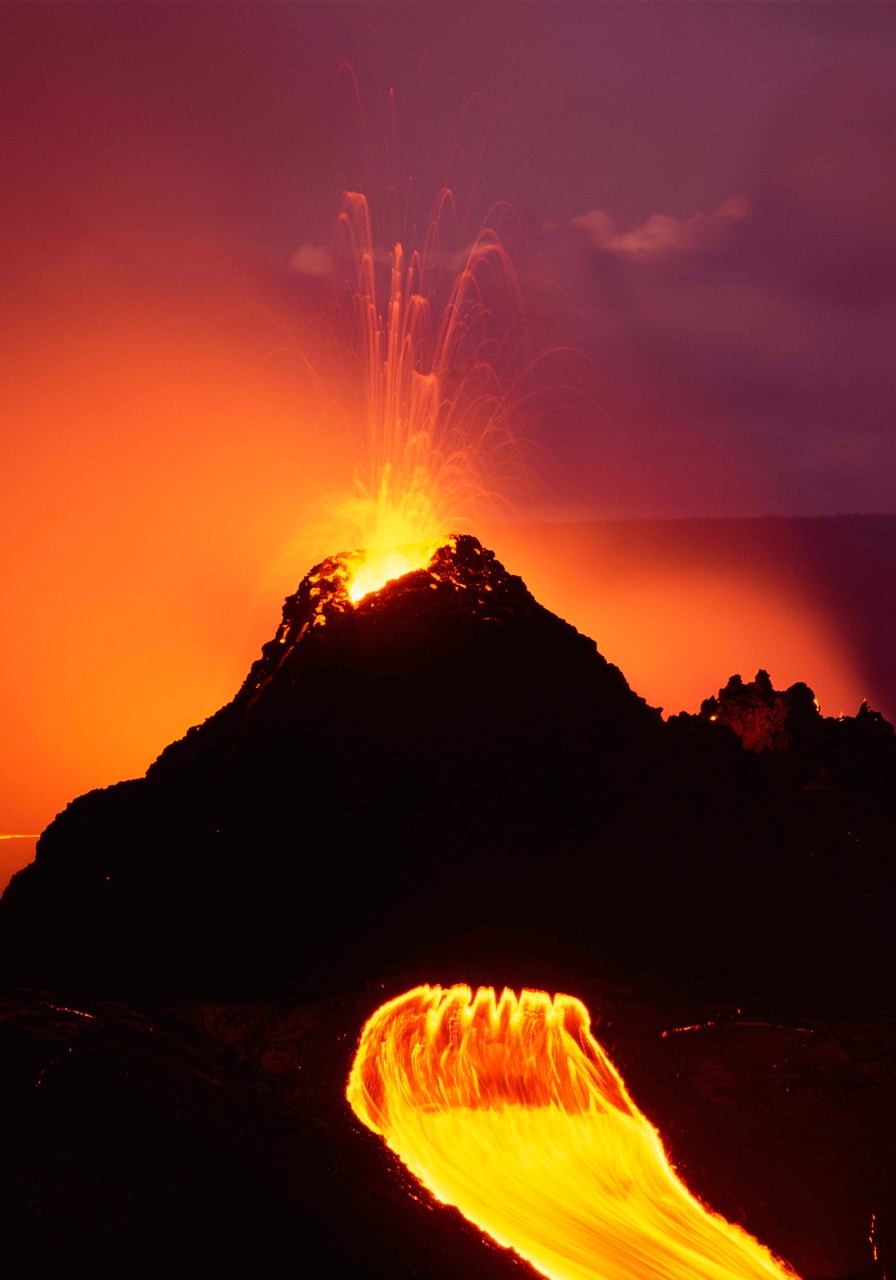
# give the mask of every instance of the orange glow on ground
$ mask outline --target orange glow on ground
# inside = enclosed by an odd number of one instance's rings
[[[588,1010],[574,997],[530,991],[515,994],[459,985],[448,988],[421,986],[383,1005],[365,1024],[346,1094],[358,1118],[380,1135],[436,1198],[455,1207],[500,1244],[511,1248],[553,1280],[793,1280],[794,1272],[751,1236],[701,1205],[684,1187],[670,1165],[657,1132],[632,1101],[619,1074],[591,1034]]]

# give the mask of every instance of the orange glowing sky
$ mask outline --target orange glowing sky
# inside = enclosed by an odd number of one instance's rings
[[[383,75],[405,69],[424,106],[406,117],[419,132],[413,152],[441,181],[441,155],[468,158],[470,217],[509,194],[529,239],[518,264],[537,325],[556,338],[555,314],[580,312],[579,338],[597,370],[575,413],[523,424],[536,435],[528,481],[514,497],[525,516],[715,515],[837,511],[835,466],[851,496],[880,495],[888,474],[870,428],[855,447],[831,434],[823,475],[774,451],[795,438],[716,373],[747,370],[750,389],[777,386],[785,368],[827,402],[813,371],[831,367],[822,338],[846,352],[827,309],[822,330],[776,297],[757,311],[727,277],[707,291],[722,232],[768,245],[776,193],[808,144],[792,120],[772,168],[696,175],[694,75],[644,102],[645,119],[674,124],[670,102],[683,101],[679,170],[696,183],[698,207],[655,164],[623,86],[606,77],[607,103],[585,103],[594,75],[578,80],[585,48],[569,40],[562,6],[517,6],[500,67],[491,54],[501,6],[462,7],[465,23],[451,22],[450,6],[143,6],[5,6],[0,31],[10,55],[0,153],[7,179],[0,203],[0,351],[0,551],[5,613],[0,635],[0,833],[38,833],[74,795],[142,772],[164,746],[230,698],[277,623],[281,601],[316,560],[340,550],[318,507],[322,493],[350,482],[342,405],[354,390],[335,384],[321,308],[327,242],[342,182],[361,184],[357,120],[332,93],[339,61],[376,45]],[[505,512],[472,529],[545,603],[592,636],[644,697],[669,712],[695,708],[734,672],[768,668],[777,687],[806,678],[828,712],[854,711],[864,695],[891,716],[890,688],[871,671],[820,566],[699,538],[673,548],[666,536],[508,526]],[[588,36],[594,57],[658,59],[669,75],[668,40],[696,48],[684,15],[651,43],[648,15],[610,6]],[[594,214],[612,206],[620,227],[648,227],[655,210],[673,211],[674,268]],[[477,89],[509,103],[471,142],[456,122]],[[706,39],[706,67],[727,51],[742,66],[742,37],[721,14]],[[888,192],[872,208],[836,207],[856,236],[879,235]],[[857,75],[876,76],[882,38],[873,32],[850,45]],[[809,87],[827,64],[823,45],[804,61],[790,35],[788,66]],[[714,124],[755,160],[764,145],[724,111]],[[782,35],[759,24],[749,37],[758,58],[776,58]],[[757,214],[727,218],[725,198],[755,186]],[[0,874],[31,856],[27,841],[0,841]],[[801,339],[766,350],[770,324]],[[756,114],[766,129],[781,108],[773,93]],[[818,232],[814,186],[800,208]],[[879,108],[856,90],[850,115]],[[856,418],[859,372],[845,373]],[[871,141],[885,150],[891,136],[883,126]],[[669,316],[670,298],[692,309]],[[776,263],[793,261],[783,239]]]

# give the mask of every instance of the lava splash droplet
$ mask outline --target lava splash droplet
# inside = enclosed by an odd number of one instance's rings
[[[574,997],[525,990],[520,994],[459,986],[420,986],[386,1003],[365,1023],[346,1094],[357,1116],[386,1141],[412,1172],[440,1200],[455,1207],[497,1242],[512,1249],[553,1280],[794,1280],[794,1272],[745,1231],[704,1207],[675,1176],[656,1130],[633,1103],[618,1072],[592,1034],[587,1008]]]

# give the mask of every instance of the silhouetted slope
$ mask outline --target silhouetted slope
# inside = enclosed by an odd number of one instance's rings
[[[36,863],[14,879],[3,902],[2,940],[6,970],[48,981],[190,990],[288,982],[308,987],[363,968],[377,955],[429,937],[434,929],[490,918],[505,888],[511,905],[517,870],[551,861],[555,845],[585,836],[582,798],[594,786],[593,760],[622,761],[660,732],[660,722],[586,638],[548,612],[473,539],[463,538],[437,556],[431,570],[410,575],[352,608],[339,559],[312,570],[284,607],[283,622],[232,703],[166,750],[144,778],[89,794],[67,807],[42,837]]]
[[[282,624],[232,702],[163,753],[143,778],[89,794],[71,804],[41,837],[36,863],[14,878],[0,905],[0,967],[7,980],[122,996],[253,995],[281,990],[312,996],[371,976],[425,942],[478,928],[543,935],[622,962],[706,975],[763,990],[776,983],[797,998],[851,998],[859,978],[869,998],[880,999],[884,975],[881,927],[892,899],[893,789],[893,736],[876,734],[872,750],[882,782],[873,798],[841,769],[836,797],[823,811],[807,799],[829,757],[791,749],[769,765],[721,722],[683,715],[665,725],[586,638],[542,607],[475,539],[460,536],[439,551],[430,565],[352,606],[345,591],[346,559],[337,557],[314,569],[284,606]],[[852,840],[862,809],[868,848]],[[827,843],[818,860],[819,820]]]

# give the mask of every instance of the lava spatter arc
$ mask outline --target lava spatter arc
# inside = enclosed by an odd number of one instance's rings
[[[362,192],[346,191],[343,195],[334,241],[335,277],[340,287],[336,321],[348,365],[345,375],[348,452],[354,463],[352,484],[326,501],[331,521],[346,545],[363,546],[349,592],[354,603],[396,577],[425,566],[452,528],[469,524],[479,510],[491,507],[497,499],[494,483],[510,473],[517,448],[511,423],[514,389],[527,343],[523,300],[510,257],[494,228],[484,224],[470,243],[450,252],[446,218],[453,204],[448,191],[440,192],[420,237],[377,243],[369,201]]]
[[[669,1162],[658,1133],[633,1102],[618,1071],[591,1032],[587,1008],[575,997],[525,990],[518,996],[507,989],[421,986],[387,1002],[364,1025],[346,1095],[357,1116],[384,1140],[437,1199],[454,1206],[498,1243],[513,1249],[551,1280],[795,1280],[795,1273],[752,1236],[705,1207],[684,1187]]]

